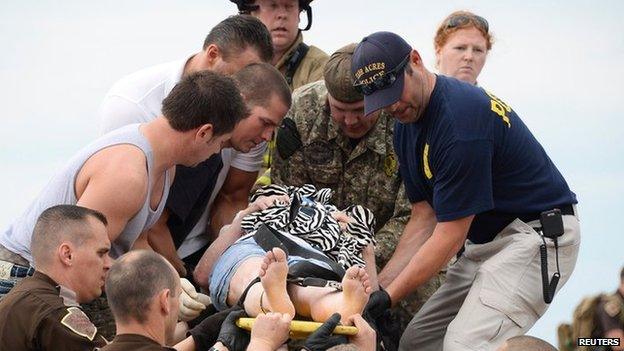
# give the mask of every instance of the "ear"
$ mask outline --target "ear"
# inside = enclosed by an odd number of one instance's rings
[[[170,303],[169,300],[171,296],[171,291],[168,289],[163,289],[158,295],[158,301],[160,305],[160,308],[163,313],[163,314],[168,315],[172,312],[170,307]]]
[[[412,63],[417,66],[422,65],[422,59],[419,53],[414,48],[410,53],[410,60],[409,58],[410,63]]]
[[[71,244],[63,242],[57,249],[57,256],[58,254],[60,260],[64,265],[68,266],[72,266],[73,264],[73,248]]]
[[[216,44],[211,44],[205,49],[205,53],[207,61],[210,67],[212,67],[215,63],[221,56],[222,55],[219,48]]]
[[[196,135],[196,140],[197,140],[203,143],[204,142],[208,142],[211,138],[212,140],[213,132],[213,126],[210,124],[204,124],[198,128]]]

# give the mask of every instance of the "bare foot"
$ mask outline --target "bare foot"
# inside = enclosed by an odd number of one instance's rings
[[[265,292],[262,301],[262,307],[267,311],[289,314],[292,319],[295,315],[295,308],[287,292],[287,283],[286,281],[288,270],[286,255],[284,251],[278,248],[273,248],[272,251],[267,252],[262,262],[259,274],[262,286]]]
[[[341,295],[342,301],[337,307],[339,308],[335,311],[341,314],[342,318],[341,323],[346,324],[349,317],[355,314],[361,314],[365,306],[369,299],[370,294],[372,290],[370,284],[368,275],[364,269],[357,266],[351,266],[346,272],[342,281],[342,286],[343,290]]]

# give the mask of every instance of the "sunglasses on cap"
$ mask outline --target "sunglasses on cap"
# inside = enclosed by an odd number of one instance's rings
[[[489,25],[486,19],[480,16],[476,15],[471,15],[459,14],[448,19],[446,26],[446,28],[453,28],[465,25],[472,22],[479,26],[487,33],[489,32]]]
[[[369,95],[373,94],[376,90],[382,90],[392,85],[396,80],[401,73],[402,75],[402,69],[405,67],[409,60],[410,55],[408,54],[398,65],[391,70],[385,73],[381,76],[369,83],[356,82],[353,86],[360,93],[364,95]]]

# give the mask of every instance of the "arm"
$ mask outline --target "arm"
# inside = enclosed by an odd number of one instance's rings
[[[217,238],[204,253],[193,273],[195,281],[204,289],[208,290],[208,280],[214,264],[224,251],[240,237],[242,233],[241,222],[244,217],[254,212],[265,209],[273,205],[277,201],[289,202],[288,196],[282,195],[283,196],[276,195],[272,196],[261,196],[252,203],[245,209],[237,213],[231,224],[222,227]]]
[[[466,238],[467,233],[474,216],[474,215],[446,222],[441,222],[436,224],[432,234],[424,243],[420,244],[417,250],[405,267],[386,289],[389,296],[394,303],[399,301],[416,288],[428,280],[442,268],[461,248]]]
[[[219,233],[221,228],[232,221],[237,212],[245,208],[248,204],[248,197],[251,189],[256,179],[257,172],[251,172],[245,171],[232,167],[230,167],[227,177],[222,187],[216,197],[211,210],[211,214],[210,227],[213,233]]]
[[[107,229],[110,241],[114,242],[125,227],[127,223],[142,207],[147,195],[148,180],[144,154],[138,148],[127,145],[121,145],[103,150],[93,156],[85,164],[76,178],[75,192],[78,200],[77,205],[100,211],[106,216],[108,223]]]
[[[394,252],[382,271],[379,273],[379,284],[384,287],[388,287],[393,280],[402,272],[414,255],[431,235],[436,225],[435,213],[429,204],[425,200],[412,205],[411,212],[409,220],[405,226],[402,234]],[[388,222],[384,228],[393,223]]]
[[[187,272],[183,262],[179,257],[171,234],[167,225],[167,222],[169,218],[169,211],[165,208],[161,216],[151,229],[147,230],[147,237],[149,245],[155,251],[167,259],[174,267],[181,277],[186,277]]]

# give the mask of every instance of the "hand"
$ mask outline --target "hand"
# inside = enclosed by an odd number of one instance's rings
[[[247,316],[244,310],[237,310],[229,314],[222,325],[217,341],[222,343],[230,351],[244,351],[251,340],[248,332],[240,328],[236,324],[236,319]]]
[[[364,351],[376,351],[376,333],[374,329],[364,320],[360,314],[355,314],[348,318],[347,322],[354,324],[358,329],[358,333],[354,336],[350,337],[351,343],[355,345],[359,350]]]
[[[347,225],[350,223],[354,222],[354,219],[347,215],[345,212],[341,211],[335,211],[331,213],[332,217],[337,221],[340,227],[343,231],[347,229]]]
[[[179,308],[178,319],[184,321],[189,321],[199,316],[201,312],[205,309],[207,305],[211,303],[209,296],[197,292],[191,282],[185,278],[181,278],[180,281],[182,289],[182,292],[179,299]]]
[[[272,312],[267,314],[261,314],[257,316],[252,328],[251,335],[251,340],[248,349],[255,350],[276,350],[288,340],[290,328],[290,323],[292,319],[289,314],[274,313]]]
[[[310,351],[317,351],[326,350],[334,346],[348,343],[348,339],[344,336],[340,335],[332,335],[333,331],[338,324],[341,318],[340,313],[335,313],[326,321],[313,333],[306,340],[303,349]]]
[[[380,286],[379,290],[372,293],[366,306],[365,307],[364,312],[374,319],[377,319],[383,312],[391,307],[391,301],[390,297],[386,291]]]
[[[274,206],[285,206],[290,203],[289,195],[273,195],[271,196],[262,196],[258,197],[255,201],[248,206],[248,210],[252,212],[261,211]]]

